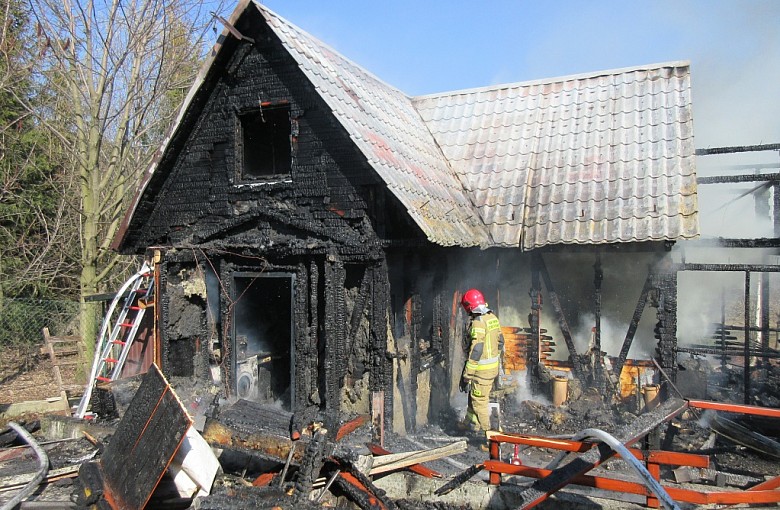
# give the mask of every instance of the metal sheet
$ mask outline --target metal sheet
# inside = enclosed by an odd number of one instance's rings
[[[427,96],[415,98],[414,103],[455,170],[460,174],[496,245],[511,246],[520,238],[524,250],[559,243],[591,244],[672,240],[695,237],[699,234],[688,63],[679,62]]]
[[[242,0],[229,21],[234,24],[246,9],[257,9],[371,165],[431,242],[444,246],[519,247],[528,250],[552,244],[593,244],[688,239],[699,235],[689,66],[688,62],[676,62],[410,98],[258,3]],[[156,159],[142,183],[113,246],[119,247],[125,240],[129,223],[158,163]],[[214,59],[209,59],[199,75],[171,132],[175,133]]]

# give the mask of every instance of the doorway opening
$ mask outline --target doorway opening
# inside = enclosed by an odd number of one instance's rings
[[[266,404],[277,403],[285,410],[292,411],[294,352],[293,346],[294,332],[293,316],[295,275],[290,273],[266,273],[236,272],[233,277],[234,300],[233,319],[233,357],[236,395],[240,398]]]

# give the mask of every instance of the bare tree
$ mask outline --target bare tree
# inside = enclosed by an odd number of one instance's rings
[[[0,311],[3,306],[3,297],[49,297],[53,294],[66,292],[70,286],[67,277],[73,262],[64,246],[68,244],[67,216],[61,190],[68,188],[67,177],[60,172],[57,159],[51,137],[37,123],[26,105],[35,103],[43,88],[33,80],[33,68],[36,58],[33,48],[34,32],[29,29],[29,12],[26,4],[19,0],[0,0]]]
[[[63,143],[69,172],[78,179],[77,191],[70,203],[78,218],[80,242],[79,252],[80,264],[79,284],[81,293],[80,326],[87,353],[92,354],[101,312],[99,305],[85,300],[85,296],[114,289],[111,279],[124,265],[136,263],[109,251],[109,246],[118,228],[128,201],[174,113],[172,98],[192,81],[203,47],[202,41],[211,18],[203,1],[167,0],[111,0],[107,2],[74,0],[30,0],[35,17],[42,65],[36,78],[55,88],[51,103],[45,107],[29,104],[29,110]]]

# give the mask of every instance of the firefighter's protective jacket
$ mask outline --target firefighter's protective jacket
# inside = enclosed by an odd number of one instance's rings
[[[468,337],[470,341],[468,348],[468,356],[462,376],[467,379],[477,378],[485,380],[493,380],[499,373],[501,330],[499,320],[491,310],[482,315],[473,317],[469,328]]]

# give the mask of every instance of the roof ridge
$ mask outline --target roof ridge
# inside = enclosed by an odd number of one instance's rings
[[[536,85],[544,85],[584,79],[585,78],[596,78],[601,76],[618,75],[634,71],[655,70],[667,67],[690,67],[690,61],[686,60],[673,61],[597,71],[593,72],[589,72],[523,81],[506,83],[435,93],[420,95],[411,97],[413,104],[422,100],[463,95],[529,86]]]

